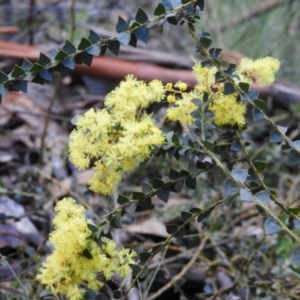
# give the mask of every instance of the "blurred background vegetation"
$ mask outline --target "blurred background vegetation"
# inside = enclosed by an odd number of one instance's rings
[[[277,58],[283,63],[278,77],[294,84],[299,84],[300,46],[300,1],[296,0],[229,0],[225,1],[211,0],[205,2],[205,8],[201,20],[196,26],[197,31],[207,31],[211,33],[214,42],[213,46],[238,52],[246,56],[253,58],[263,57],[269,55]],[[121,1],[117,0],[103,1],[89,0],[85,1],[79,0],[66,1],[46,0],[25,0],[21,1],[13,0],[2,0],[0,6],[0,26],[14,25],[23,29],[16,35],[2,38],[21,42],[29,42],[40,45],[46,42],[61,43],[66,39],[70,38],[71,22],[70,5],[74,2],[76,23],[75,40],[87,35],[89,29],[99,28],[113,31],[119,15],[126,19],[133,17],[137,7],[141,7],[150,14],[159,1]],[[150,48],[168,49],[170,51],[184,53],[195,56],[195,48],[193,43],[186,34],[186,27],[178,32],[178,28],[167,26],[166,31],[168,39],[164,35],[160,37],[152,32],[151,37]]]
[[[212,215],[200,224],[192,224],[184,241],[170,246],[167,257],[173,259],[173,268],[182,267],[187,261],[188,249],[193,249],[199,244],[200,232],[209,232],[211,243],[201,256],[200,268],[207,272],[196,292],[201,292],[204,299],[219,289],[226,280],[233,281],[240,273],[241,265],[247,265],[241,285],[247,298],[250,289],[256,289],[258,297],[248,299],[299,299],[299,265],[292,264],[291,257],[294,247],[293,242],[283,234],[265,237],[263,233],[263,218],[257,211],[254,205],[250,207],[245,203],[237,202],[234,207],[224,207],[213,211]],[[38,161],[38,142],[32,146],[27,140],[4,147],[0,139],[0,150],[12,150],[18,155],[7,161],[0,161],[0,185],[8,188],[37,193],[35,197],[10,194],[13,199],[39,218],[30,218],[42,234],[42,241],[50,231],[52,209],[58,198],[67,195],[78,195],[93,208],[93,213],[102,215],[107,204],[114,205],[112,198],[92,194],[86,189],[87,173],[77,185],[71,180],[79,174],[67,160],[67,145],[68,133],[72,129],[71,120],[73,116],[90,108],[103,106],[103,98],[88,94],[95,89],[103,95],[118,83],[102,78],[90,78],[84,74],[73,74],[59,84],[46,84],[41,93],[38,85],[29,84],[34,93],[28,93],[29,101],[38,102],[44,108],[34,125],[40,127],[45,121],[46,115],[50,115],[49,136],[64,135],[64,139],[58,140],[44,152],[50,157],[46,163],[54,180],[35,171],[35,167],[46,170]],[[300,0],[207,0],[200,20],[196,24],[196,32],[210,32],[214,47],[221,48],[253,58],[273,56],[279,59],[282,64],[277,80],[299,86],[300,44]],[[0,27],[17,26],[14,34],[0,34],[0,40],[39,46],[46,53],[63,45],[66,39],[72,39],[77,46],[80,39],[87,36],[90,29],[105,37],[114,36],[119,16],[128,21],[134,17],[139,6],[150,16],[159,1],[83,0],[60,1],[54,0],[1,0],[0,5]],[[147,250],[165,236],[165,223],[179,222],[180,211],[196,205],[203,207],[221,198],[222,188],[214,183],[212,173],[206,173],[200,176],[196,191],[185,189],[179,194],[171,198],[167,206],[155,198],[152,210],[138,212],[132,216],[125,216],[123,221],[127,226],[127,235],[121,242],[137,249]],[[299,167],[286,167],[286,156],[279,145],[269,144],[268,137],[269,126],[262,122],[253,123],[252,118],[243,138],[253,142],[248,149],[252,156],[270,163],[264,174],[269,187],[274,189],[287,207],[298,204],[299,196]],[[152,51],[180,54],[182,58],[193,56],[197,61],[201,57],[195,53],[195,42],[188,34],[186,26],[174,26],[167,24],[161,34],[152,29],[148,46],[140,42],[137,47]],[[120,190],[138,190],[142,180],[150,181],[152,177],[158,177],[168,173],[169,167],[184,168],[187,163],[153,157],[149,164],[142,164],[138,171],[128,175],[120,186]],[[290,107],[286,109],[276,107],[272,113],[277,122],[290,128],[294,139],[300,137],[299,112],[294,113]],[[17,127],[24,127],[23,136],[27,136],[31,124],[24,116],[15,112],[24,99],[20,99],[16,106],[3,113],[0,106],[0,117],[6,115],[0,129],[12,140],[14,128],[9,127],[10,115],[21,122]],[[22,282],[27,282],[29,272],[34,283],[34,274],[41,259],[38,253],[20,275]],[[9,58],[0,58],[0,69],[9,72],[16,60]],[[168,279],[155,283],[152,291],[165,284],[174,273],[164,272],[159,279]],[[43,288],[33,285],[29,281],[28,290],[35,294]],[[17,251],[11,260],[18,263],[24,259]],[[58,182],[66,184],[68,192],[62,191]],[[288,223],[287,216],[278,210],[281,219]],[[49,105],[51,97],[57,97],[53,108]],[[163,115],[162,107],[153,107],[159,115]],[[166,127],[169,131],[175,125],[168,123]],[[199,285],[199,278],[197,277],[192,287]],[[40,137],[35,135],[28,138],[33,140]],[[178,299],[170,292],[170,299]],[[152,222],[143,224],[143,218]],[[56,149],[59,142],[62,149]],[[144,62],[148,58],[145,51]],[[155,232],[153,224],[159,228]],[[45,248],[41,255],[46,256]],[[139,232],[142,227],[146,232]],[[189,286],[184,292],[188,294]],[[8,104],[8,99],[2,105]],[[151,276],[155,269],[153,265]],[[55,148],[56,153],[50,152]]]

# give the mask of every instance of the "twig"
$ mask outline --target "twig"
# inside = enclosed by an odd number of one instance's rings
[[[4,256],[0,253],[1,262],[2,260],[7,266],[10,270],[16,280],[20,286],[23,292],[26,299],[30,300],[27,294],[25,289],[22,284],[20,280],[16,274],[7,261]]]
[[[155,293],[150,297],[149,296],[148,300],[152,300],[156,298],[162,294],[164,292],[173,286],[176,282],[177,281],[184,276],[186,272],[190,269],[197,259],[199,255],[203,249],[207,241],[208,237],[206,235],[202,240],[202,241],[197,250],[194,254],[190,261],[186,264],[184,268],[173,278],[172,278],[170,282],[169,282]]]
[[[161,259],[156,269],[154,274],[151,279],[146,291],[143,298],[144,299],[146,300],[151,287],[157,274],[160,269],[163,262],[163,260],[167,252],[168,248],[168,246],[167,246],[164,251]]]
[[[56,86],[53,92],[48,108],[47,107],[45,122],[41,138],[40,153],[39,160],[41,164],[43,164],[43,160],[45,147],[45,139],[47,132],[48,127],[50,120],[52,108],[54,104],[58,90],[60,86],[61,80],[61,76],[59,76],[57,85]]]
[[[238,277],[233,284],[229,286],[225,287],[221,289],[216,293],[212,296],[206,299],[207,300],[212,300],[216,299],[216,297],[234,288],[238,282],[239,281]]]

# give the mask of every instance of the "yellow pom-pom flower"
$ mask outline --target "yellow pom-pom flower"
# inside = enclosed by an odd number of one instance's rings
[[[83,170],[89,167],[91,164],[95,172],[89,182],[89,186],[91,190],[104,194],[109,194],[113,192],[117,185],[121,180],[123,172],[132,170],[138,166],[138,164],[149,157],[154,147],[164,143],[165,138],[161,130],[156,127],[153,118],[144,111],[151,103],[160,101],[165,98],[165,89],[161,81],[157,80],[153,80],[148,84],[142,81],[137,80],[133,75],[128,75],[125,80],[121,82],[119,86],[107,95],[105,99],[105,108],[101,110],[97,110],[91,109],[84,114],[79,116],[76,123],[77,128],[72,131],[69,144],[70,160],[79,170]]]
[[[102,247],[99,247],[95,240],[88,238],[92,235],[87,222],[92,223],[92,221],[87,221],[85,209],[81,206],[75,203],[75,200],[71,198],[65,198],[58,202],[55,208],[57,214],[53,221],[54,229],[50,236],[50,240],[55,248],[53,252],[46,260],[39,271],[37,278],[43,284],[55,295],[60,294],[64,295],[71,300],[78,300],[82,299],[85,291],[78,286],[83,282],[92,290],[97,291],[102,288],[103,284],[96,276],[103,275],[106,280],[110,280],[116,274],[124,277],[128,276],[131,270],[128,264],[135,264],[133,258],[137,254],[127,249],[122,249],[118,250],[116,245],[113,241],[105,239]],[[83,254],[89,252],[89,256]]]
[[[279,60],[275,58],[269,57],[254,60],[247,58],[243,58],[237,68],[237,74],[247,77],[248,81],[252,82],[256,82],[262,86],[267,86],[271,84],[275,81],[275,73],[279,70],[280,64]]]

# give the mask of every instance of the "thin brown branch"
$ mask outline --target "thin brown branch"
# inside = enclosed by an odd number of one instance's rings
[[[159,296],[164,292],[170,288],[174,285],[175,285],[178,280],[181,279],[192,266],[194,264],[202,250],[203,250],[208,238],[206,235],[202,240],[202,241],[197,250],[194,254],[190,261],[186,264],[184,268],[174,277],[164,286],[155,293],[151,295],[148,299],[149,300],[153,300]]]

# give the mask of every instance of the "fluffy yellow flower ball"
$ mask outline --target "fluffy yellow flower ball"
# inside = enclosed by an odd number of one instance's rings
[[[123,249],[118,250],[114,241],[106,239],[101,248],[91,237],[91,232],[88,227],[88,223],[93,223],[86,220],[86,212],[84,208],[76,203],[74,199],[70,198],[65,198],[58,202],[55,208],[57,214],[53,221],[54,229],[50,236],[50,241],[53,245],[55,249],[51,255],[47,257],[40,270],[37,278],[43,284],[55,295],[60,294],[64,295],[71,300],[79,300],[83,297],[85,290],[79,287],[80,283],[85,283],[89,288],[95,291],[99,291],[104,284],[96,277],[101,274],[106,280],[110,280],[115,274],[125,277],[129,275],[131,271],[129,264],[135,264],[133,258],[137,254],[127,249]]]

